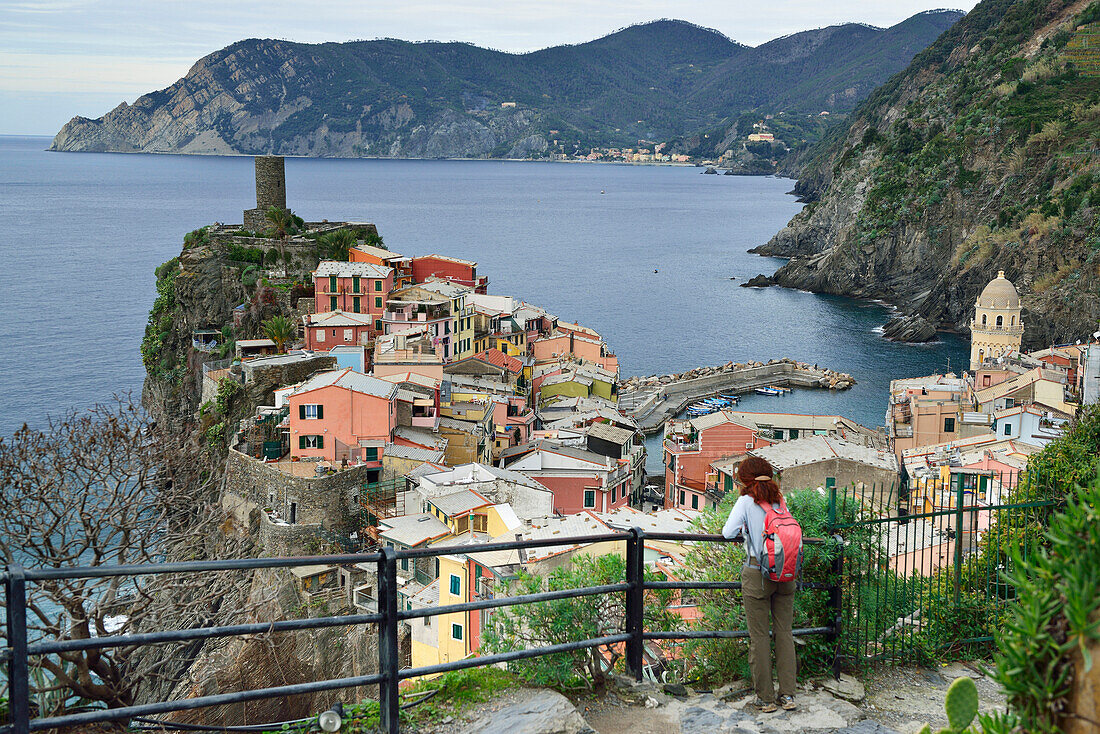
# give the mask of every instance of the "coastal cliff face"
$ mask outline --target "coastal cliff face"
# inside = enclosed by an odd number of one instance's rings
[[[956,10],[921,13],[887,30],[852,23],[796,34],[753,48],[741,46],[715,31],[680,21],[665,20],[631,27],[585,44],[550,48],[526,54],[508,54],[461,43],[414,43],[392,40],[309,45],[272,40],[246,39],[202,58],[175,84],[121,105],[98,119],[75,117],[56,135],[51,149],[59,151],[275,154],[344,157],[527,157],[604,145],[636,145],[638,140],[668,140],[721,125],[728,129],[730,115],[766,107],[817,115],[823,110],[843,114],[961,16]]]
[[[1025,347],[1077,339],[1095,331],[1100,313],[1100,170],[1095,148],[1100,131],[1100,66],[1086,49],[1100,27],[1100,3],[1080,1],[985,0],[854,112],[850,125],[804,158],[797,192],[811,203],[756,253],[792,258],[773,277],[778,285],[834,294],[879,299],[896,305],[919,326],[929,323],[966,332],[976,296],[1000,269],[1018,286],[1024,304]]]

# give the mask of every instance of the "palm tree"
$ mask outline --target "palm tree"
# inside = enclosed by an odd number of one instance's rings
[[[297,329],[295,323],[290,319],[285,316],[279,315],[270,318],[261,323],[261,328],[264,334],[275,343],[278,352],[282,353],[286,351],[286,344],[297,337]]]
[[[355,234],[350,230],[342,229],[331,233],[328,237],[329,256],[335,260],[346,261],[349,256],[349,249],[356,244]]]
[[[271,225],[267,231],[268,235],[279,240],[279,250],[280,258],[284,263],[287,261],[285,247],[287,241],[290,235],[298,232],[299,228],[304,225],[304,221],[290,210],[271,206],[265,213],[265,218]]]

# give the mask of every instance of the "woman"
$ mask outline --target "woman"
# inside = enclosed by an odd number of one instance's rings
[[[777,507],[784,502],[772,467],[765,459],[749,456],[739,464],[737,474],[742,493],[732,509],[723,529],[723,536],[730,539],[740,536],[745,540],[746,560],[741,573],[742,591],[750,639],[750,664],[757,698],[755,704],[762,712],[769,713],[777,710],[777,704],[787,711],[795,709],[794,695],[796,680],[795,646],[792,632],[794,596],[796,581],[776,582],[764,576],[758,560],[765,555],[763,533],[766,513],[762,503],[770,503]],[[769,633],[769,620],[774,636],[779,685],[779,695],[777,700],[772,679],[772,666]]]

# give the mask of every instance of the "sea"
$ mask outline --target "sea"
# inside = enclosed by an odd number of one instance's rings
[[[489,277],[489,292],[514,296],[597,330],[619,357],[623,376],[679,373],[696,366],[787,357],[852,374],[858,383],[845,392],[805,390],[781,397],[747,396],[740,408],[747,410],[840,414],[872,427],[883,425],[890,380],[966,367],[968,343],[952,333],[918,346],[883,340],[879,329],[891,313],[887,305],[784,289],[740,288],[751,276],[773,273],[784,261],[746,252],[767,240],[800,210],[788,178],[703,175],[697,167],[547,162],[288,158],[286,164],[288,205],[302,218],[374,222],[389,249],[407,255],[436,253],[478,261],[478,274]],[[253,162],[245,157],[47,152],[50,137],[0,136],[0,435],[9,435],[21,425],[44,426],[48,418],[127,392],[139,395],[143,378],[139,347],[154,295],[154,267],[178,254],[185,234],[205,224],[241,222],[243,210],[254,206]]]

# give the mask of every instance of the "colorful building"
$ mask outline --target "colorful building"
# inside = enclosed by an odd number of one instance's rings
[[[633,471],[629,459],[618,460],[583,449],[544,440],[504,450],[500,461],[508,468],[525,475],[550,489],[554,497],[554,513],[571,514],[586,510],[601,512],[628,505],[633,488]]]
[[[376,464],[380,470],[384,446],[391,441],[396,422],[395,399],[397,388],[394,384],[348,369],[319,373],[300,385],[289,397],[290,457],[305,458],[313,457],[356,464]]]
[[[426,256],[414,257],[411,261],[411,269],[414,282],[418,284],[426,282],[434,278],[448,281],[471,288],[478,293],[486,294],[488,281],[487,277],[478,277],[476,271],[478,263],[460,259],[434,254]]]
[[[708,493],[708,489],[716,486],[717,476],[711,465],[718,460],[741,456],[754,449],[770,445],[775,442],[760,435],[760,431],[750,421],[738,420],[725,411],[718,412],[685,421],[670,421],[666,426],[664,445],[665,489],[665,508],[700,510],[716,505],[721,498]]]
[[[394,272],[392,268],[361,262],[322,261],[313,274],[315,290],[315,313],[339,311],[358,314],[368,314],[375,322],[375,331],[382,331],[381,319],[386,309],[386,302],[394,284]]]
[[[313,351],[326,351],[341,345],[366,346],[376,333],[376,321],[371,314],[348,313],[341,311],[328,312],[309,314],[303,317],[304,329],[306,337],[306,349]]]

